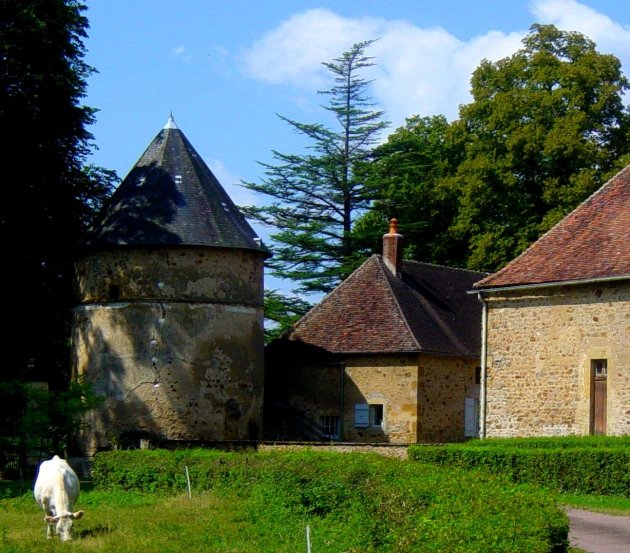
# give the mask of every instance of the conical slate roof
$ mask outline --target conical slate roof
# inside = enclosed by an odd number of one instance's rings
[[[165,126],[158,134],[120,185],[107,204],[93,228],[87,245],[97,247],[128,246],[163,246],[184,245],[207,246],[256,250],[268,255],[255,233],[211,171],[170,116]]]

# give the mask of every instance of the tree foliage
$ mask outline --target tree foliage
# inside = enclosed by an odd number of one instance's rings
[[[405,257],[449,265],[460,260],[461,253],[449,234],[449,227],[456,214],[458,199],[449,183],[463,157],[464,150],[462,142],[457,140],[452,128],[444,116],[422,117],[414,116],[407,119],[406,124],[390,135],[385,143],[374,149],[370,163],[363,168],[366,181],[372,189],[380,191],[371,211],[363,215],[355,225],[354,232],[358,243],[372,251],[380,253],[382,246],[382,236],[388,227],[387,222],[394,217],[398,219],[399,228],[404,229],[405,241]]]
[[[265,319],[270,322],[265,329],[265,343],[269,343],[274,339],[279,337],[303,316],[313,305],[297,297],[285,295],[276,290],[265,290],[264,304],[265,314]]]
[[[473,101],[460,109],[459,126],[466,144],[466,157],[459,166],[454,184],[459,201],[459,209],[451,227],[453,235],[467,242],[469,253],[465,263],[472,269],[496,270],[518,254],[604,183],[619,167],[620,156],[628,152],[628,114],[621,97],[628,86],[617,58],[597,52],[594,43],[579,33],[561,31],[551,25],[534,25],[523,41],[524,47],[511,56],[494,63],[484,60],[474,73],[471,81]]]
[[[26,455],[35,455],[43,459],[55,454],[65,454],[73,445],[73,440],[81,425],[81,415],[103,402],[101,398],[93,394],[87,385],[74,382],[65,390],[52,391],[30,384],[14,381],[9,382],[0,382],[0,473],[4,472],[6,466],[17,455],[21,469],[26,468]]]
[[[562,31],[551,25],[533,25],[521,48],[513,55],[497,62],[483,61],[473,74],[471,82],[473,101],[461,107],[458,119],[448,124],[444,118],[411,118],[374,152],[374,158],[365,170],[367,180],[380,186],[381,194],[374,213],[369,214],[357,225],[362,234],[378,225],[384,230],[386,218],[397,217],[408,245],[406,255],[418,260],[491,271],[497,270],[516,256],[599,187],[626,162],[629,146],[629,120],[622,96],[629,86],[616,57],[598,52],[593,42],[579,33]]]
[[[68,342],[70,309],[72,305],[71,270],[72,248],[78,241],[95,208],[110,191],[114,177],[113,173],[93,168],[84,171],[82,166],[91,146],[88,125],[93,122],[95,110],[80,104],[86,90],[86,79],[94,70],[83,61],[85,52],[83,44],[89,22],[82,14],[86,7],[75,0],[0,0],[0,121],[4,135],[3,199],[0,203],[0,238],[3,254],[2,288],[5,293],[4,343],[11,345],[4,352],[0,379],[29,376],[43,378],[64,374],[69,363]]]
[[[265,176],[260,183],[244,183],[246,187],[271,199],[270,205],[245,208],[246,213],[254,219],[275,229],[270,246],[274,256],[268,263],[274,275],[298,283],[297,291],[304,293],[329,291],[355,267],[354,250],[351,230],[356,214],[369,206],[372,199],[371,191],[357,175],[357,167],[366,160],[382,129],[386,127],[381,111],[374,111],[368,93],[370,82],[361,77],[361,71],[374,64],[365,52],[371,41],[356,44],[332,62],[322,64],[332,73],[335,83],[329,90],[319,91],[329,99],[324,109],[332,115],[336,125],[333,129],[321,123],[305,124],[280,116],[283,120],[310,141],[309,152],[304,154],[288,154],[272,151],[276,164],[263,164]]]

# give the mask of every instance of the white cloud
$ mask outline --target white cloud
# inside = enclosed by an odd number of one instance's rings
[[[272,83],[289,83],[294,85],[308,87],[319,86],[324,82],[323,76],[326,72],[320,62],[331,60],[350,47],[353,43],[378,37],[378,31],[384,21],[372,18],[352,19],[342,17],[326,9],[312,9],[293,16],[265,35],[244,54],[243,61],[246,71],[255,78]]]
[[[184,45],[180,45],[173,50],[173,52],[181,61],[187,65],[193,64],[194,59],[192,55],[188,53],[186,48]]]
[[[598,51],[605,53],[612,53],[620,59],[625,67],[630,66],[630,28],[620,25],[607,16],[575,0],[533,0],[532,5],[532,11],[537,20],[542,23],[548,23],[556,25],[559,29],[581,32],[596,43]]]
[[[469,42],[463,42],[441,28],[421,29],[405,22],[392,22],[384,30],[382,39],[372,47],[378,62],[373,90],[375,98],[385,109],[390,119],[397,125],[406,117],[416,114],[424,115],[443,114],[450,118],[456,117],[459,104],[469,101],[470,76],[483,58],[496,60],[511,54],[519,47],[522,34],[507,34],[496,31],[473,39]]]
[[[294,15],[266,34],[243,54],[242,63],[249,75],[259,80],[277,84],[288,84],[299,90],[312,91],[329,88],[330,82],[328,72],[320,63],[335,58],[359,41],[378,38],[366,53],[375,57],[376,66],[362,75],[374,80],[372,94],[377,104],[386,111],[386,117],[397,126],[404,122],[404,118],[416,114],[424,115],[443,114],[452,119],[456,117],[459,105],[470,101],[470,75],[484,58],[494,61],[510,55],[523,45],[521,41],[528,29],[506,32],[491,30],[464,42],[441,27],[421,28],[408,21],[377,18],[345,18],[329,10],[313,9]],[[575,0],[534,0],[530,6],[535,19],[542,23],[553,23],[564,30],[579,30],[597,42],[600,51],[613,53],[630,64],[630,30]]]
[[[495,31],[466,43],[439,27],[422,29],[405,20],[388,20],[380,18],[345,18],[325,9],[313,9],[293,16],[268,33],[244,54],[243,61],[246,71],[256,79],[278,84],[289,84],[299,89],[312,91],[330,86],[328,72],[320,62],[332,60],[357,42],[378,38],[366,53],[375,58],[375,67],[363,76],[374,80],[373,95],[375,100],[395,125],[403,124],[404,118],[415,114],[428,115],[442,113],[450,117],[456,117],[458,104],[468,100],[470,74],[482,58],[496,59],[508,55],[518,48],[522,34],[506,34]]]

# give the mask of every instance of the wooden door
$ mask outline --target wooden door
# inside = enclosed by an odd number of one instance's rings
[[[607,406],[607,361],[604,359],[592,360],[592,387],[591,433],[597,435],[606,435]]]

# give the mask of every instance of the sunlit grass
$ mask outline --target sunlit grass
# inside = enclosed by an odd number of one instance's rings
[[[560,503],[571,507],[593,511],[617,515],[623,515],[630,516],[630,497],[618,496],[584,495],[578,495],[562,494],[557,497]]]
[[[232,497],[217,497],[208,492],[197,495],[190,499],[186,496],[165,497],[134,493],[85,492],[75,507],[86,510],[85,517],[74,524],[76,538],[73,542],[63,544],[57,539],[47,540],[43,516],[32,497],[28,495],[0,501],[0,552],[5,553],[70,551],[74,550],[99,552],[142,553],[194,552],[201,551],[228,553],[250,553],[265,551],[294,552],[301,535],[287,543],[269,543],[243,514],[247,510],[242,500]]]
[[[12,498],[14,489],[0,493],[0,553],[16,553],[36,551],[143,552],[292,553],[306,551],[305,526],[310,525],[314,553],[371,552],[411,553],[416,551],[451,552],[489,551],[542,553],[566,543],[567,520],[552,495],[528,486],[520,486],[490,475],[389,459],[374,455],[319,453],[312,452],[238,455],[200,452],[172,453],[143,451],[102,454],[95,464],[95,486],[85,485],[75,508],[84,510],[86,515],[75,523],[76,539],[69,545],[45,538],[46,525],[31,493]],[[176,478],[184,461],[191,470],[194,497],[189,498]]]

